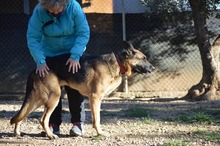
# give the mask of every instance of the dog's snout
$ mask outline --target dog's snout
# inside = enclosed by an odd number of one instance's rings
[[[146,69],[147,72],[150,73],[155,70],[155,67],[151,64],[149,64]]]
[[[150,67],[151,71],[155,70],[155,67],[152,65],[150,65]]]

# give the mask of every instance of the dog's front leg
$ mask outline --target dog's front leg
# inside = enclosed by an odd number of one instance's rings
[[[102,135],[102,133],[103,135],[102,130],[100,126],[100,114],[101,102],[101,98],[98,98],[94,96],[92,96],[92,98],[91,96],[89,100],[90,102],[91,112],[92,116],[92,120],[93,126],[95,129],[98,135]]]

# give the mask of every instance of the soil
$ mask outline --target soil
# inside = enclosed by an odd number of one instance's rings
[[[109,98],[103,100],[102,104],[101,119],[101,125],[106,137],[96,137],[96,133],[91,124],[91,118],[89,105],[87,99],[85,104],[86,112],[85,133],[83,137],[69,137],[69,130],[71,129],[70,116],[68,108],[68,103],[66,99],[63,99],[63,121],[61,125],[61,134],[59,139],[51,140],[46,137],[42,137],[40,134],[43,130],[39,122],[40,117],[44,108],[42,107],[38,109],[22,122],[21,128],[21,132],[23,132],[23,136],[13,136],[13,130],[14,126],[9,123],[11,117],[15,115],[22,105],[22,101],[18,100],[0,100],[0,125],[0,145],[37,146],[47,145],[54,146],[65,145],[70,146],[137,146],[135,145],[144,146],[175,145],[206,146],[220,145],[220,140],[212,140],[204,139],[196,135],[194,132],[199,130],[218,133],[220,128],[220,124],[212,123],[193,123],[193,124],[181,122],[177,120],[172,121],[166,120],[177,117],[181,112],[190,113],[190,111],[204,109],[219,109],[220,102],[190,102],[172,99],[170,100],[166,100],[134,99],[130,100],[126,99],[116,99]],[[128,109],[134,109],[136,108],[142,108],[150,109],[150,117],[152,122],[143,122],[147,117],[131,116]],[[220,115],[215,118],[220,118]]]

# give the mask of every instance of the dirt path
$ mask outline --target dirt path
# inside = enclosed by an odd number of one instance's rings
[[[92,129],[90,111],[87,99],[86,102],[86,112],[85,135],[82,137],[69,137],[68,135],[71,127],[70,120],[70,115],[68,111],[67,101],[64,98],[63,103],[63,122],[61,126],[61,134],[59,139],[55,140],[50,140],[46,137],[41,137],[39,133],[43,130],[38,121],[44,108],[39,109],[30,115],[21,125],[21,131],[26,133],[21,137],[13,137],[13,131],[14,125],[10,126],[9,122],[10,118],[19,110],[22,103],[22,101],[8,101],[10,100],[0,101],[0,145],[16,145],[21,146],[34,145],[38,146],[47,145],[89,146],[135,146],[137,145],[142,146],[175,145],[173,146],[182,145],[209,146],[216,145],[220,145],[220,138],[212,140],[207,139],[196,133],[200,131],[212,133],[219,133],[220,126],[217,122],[191,123],[183,122],[179,121],[181,115],[186,114],[188,116],[196,111],[211,110],[220,113],[219,102],[197,102],[175,101],[168,101],[158,102],[146,100],[103,100],[102,105],[101,120],[102,128],[108,136],[104,139],[93,138],[96,134],[93,128]],[[214,118],[215,120],[220,120],[220,116],[216,114]]]

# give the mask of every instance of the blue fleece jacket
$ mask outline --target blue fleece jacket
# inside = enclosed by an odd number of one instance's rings
[[[41,8],[39,4],[36,6],[30,19],[28,24],[27,37],[27,44],[31,54],[38,67],[39,66],[46,63],[45,58],[47,57],[51,57],[67,53],[70,53],[72,59],[79,61],[79,60],[86,48],[86,46],[89,40],[90,35],[90,31],[88,23],[85,15],[79,4],[75,0],[71,0],[67,5],[64,11],[61,16],[57,17],[52,16],[46,9]],[[53,23],[43,26],[50,21],[53,20]]]

